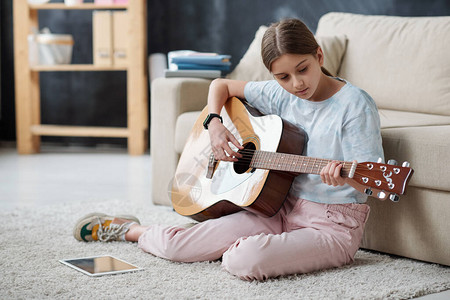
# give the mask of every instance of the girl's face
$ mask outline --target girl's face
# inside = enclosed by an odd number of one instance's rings
[[[318,50],[317,55],[284,54],[274,61],[271,66],[271,71],[274,77],[283,88],[290,93],[300,98],[312,101],[317,101],[317,94],[320,81],[322,74],[321,67],[323,64],[323,52],[319,47]]]

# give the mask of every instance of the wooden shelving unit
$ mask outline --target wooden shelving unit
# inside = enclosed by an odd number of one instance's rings
[[[46,65],[35,66],[31,67],[31,71],[39,72],[50,71],[126,71],[127,69],[126,67],[104,66],[99,66],[87,64],[68,64],[66,65],[50,65],[46,66]]]
[[[47,3],[43,5],[29,5],[29,7],[33,10],[91,10],[106,9],[110,10],[115,9],[127,9],[129,5],[100,5],[93,3],[85,3],[77,5],[69,6],[68,6],[63,3]],[[132,2],[133,0],[129,1]]]
[[[147,48],[147,5],[146,0],[130,0],[128,5],[97,5],[93,3],[86,3],[74,6],[67,6],[63,3],[51,3],[40,5],[29,5],[26,0],[13,0],[15,80],[15,89],[17,146],[19,154],[31,154],[40,152],[40,136],[67,136],[127,138],[129,154],[140,155],[144,153],[147,147],[148,137],[148,111]],[[129,63],[126,67],[101,66],[86,64],[54,65],[50,66],[41,65],[30,67],[29,62],[28,43],[27,38],[33,27],[38,28],[38,14],[39,10],[127,10],[129,15],[129,40],[128,49]],[[82,126],[41,125],[40,108],[40,89],[39,72],[58,72],[60,71],[68,72],[91,71],[127,71],[127,127],[123,128]]]

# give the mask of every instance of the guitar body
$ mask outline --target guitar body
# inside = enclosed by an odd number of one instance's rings
[[[208,113],[207,107],[205,108],[195,123],[181,156],[173,181],[171,195],[173,207],[180,214],[201,221],[237,212],[244,209],[263,216],[269,217],[275,215],[281,207],[287,195],[296,173],[257,169],[237,163],[218,161],[215,165],[211,178],[206,177],[212,153],[210,143],[209,133],[204,129],[202,124]],[[237,98],[232,98],[227,101],[221,113],[224,124],[235,136],[241,144],[250,149],[265,151],[286,153],[302,155],[305,144],[305,133],[276,115],[262,115],[255,109],[243,103]]]

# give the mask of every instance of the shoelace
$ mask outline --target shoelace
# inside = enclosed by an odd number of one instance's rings
[[[128,231],[130,223],[124,223],[120,225],[116,224],[110,224],[109,226],[103,227],[100,218],[98,218],[98,220],[99,228],[97,232],[98,240],[102,242],[107,242],[111,241],[118,240]]]

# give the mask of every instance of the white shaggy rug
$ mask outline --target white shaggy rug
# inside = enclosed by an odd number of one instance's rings
[[[450,268],[421,262],[363,251],[358,251],[354,265],[308,274],[288,276],[260,282],[245,282],[222,270],[220,262],[185,263],[176,263],[164,260],[143,252],[135,244],[115,242],[107,244],[78,242],[72,236],[72,228],[77,219],[86,213],[97,211],[112,213],[129,213],[137,215],[143,224],[156,223],[168,224],[185,223],[191,220],[179,216],[168,208],[149,204],[145,207],[131,207],[117,200],[102,201],[96,202],[85,202],[74,204],[68,204],[39,208],[23,208],[0,213],[2,227],[0,231],[0,299],[27,299],[31,298],[72,299],[104,298],[109,299],[134,298],[157,299],[321,299],[405,299],[450,289]],[[145,270],[132,273],[92,278],[59,263],[58,259],[97,255],[110,254],[145,268]]]

